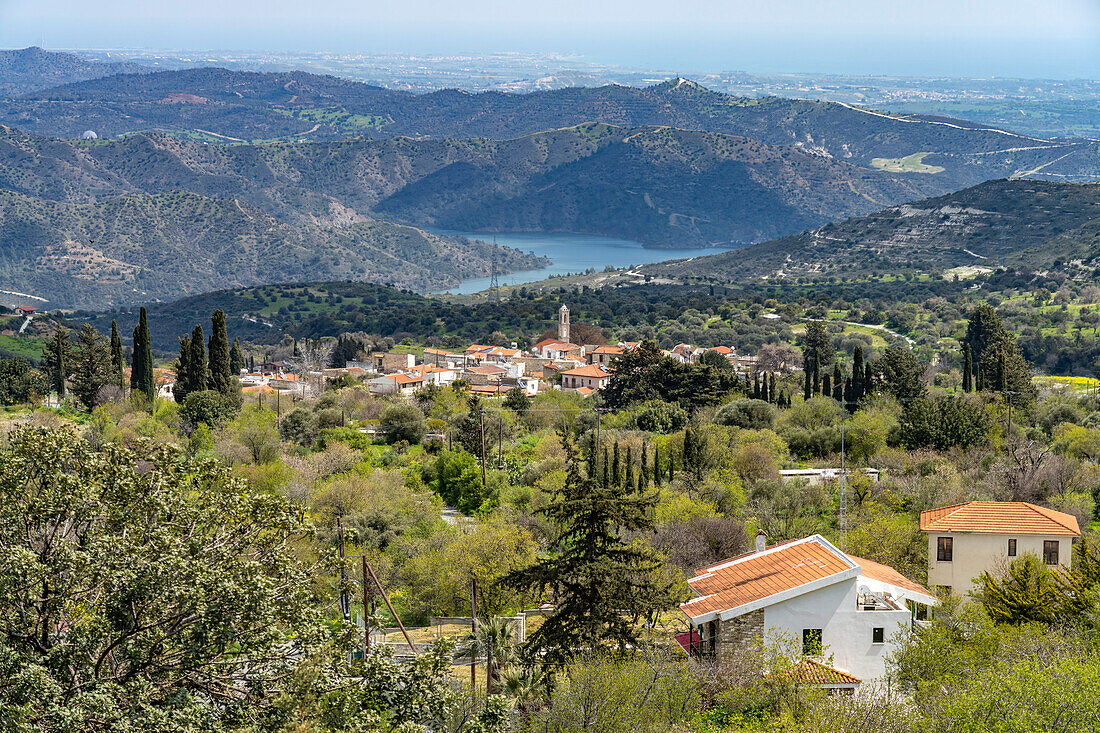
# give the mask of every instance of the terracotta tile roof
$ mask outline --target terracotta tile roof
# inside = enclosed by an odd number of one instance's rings
[[[729,355],[734,353],[733,349],[729,347],[725,346],[711,347],[709,350],[724,355]]]
[[[681,609],[691,618],[730,610],[846,572],[856,570],[855,565],[814,537],[777,547],[710,567],[707,572],[689,580],[688,584],[692,591],[701,596],[681,605]]]
[[[816,685],[857,685],[861,683],[860,679],[848,673],[825,665],[812,659],[807,658],[800,661],[791,668],[787,674],[795,682],[799,684]]]
[[[386,378],[390,379],[399,385],[404,385],[417,383],[425,381],[422,378],[415,376],[402,373],[395,373],[393,374],[385,375]]]
[[[927,532],[950,532],[1045,535],[1081,535],[1077,519],[1071,515],[1025,502],[972,501],[966,503],[923,511],[920,516],[920,530]]]
[[[610,373],[602,365],[596,364],[591,364],[569,370],[562,372],[563,376],[590,377],[596,378],[609,377]]]
[[[586,397],[587,397],[596,391],[596,390],[590,387],[581,387],[574,390],[577,392]]]
[[[547,348],[552,348],[559,351],[564,351],[566,352],[578,350],[582,348],[580,345],[564,342],[554,339],[547,339],[536,344],[534,348],[538,350],[543,350]]]
[[[859,565],[861,572],[861,577],[897,587],[910,592],[933,598],[933,594],[923,587],[907,578],[895,569],[889,566],[859,557],[848,555],[849,559]]]
[[[601,354],[622,355],[624,352],[624,347],[618,346],[600,345],[590,353]]]

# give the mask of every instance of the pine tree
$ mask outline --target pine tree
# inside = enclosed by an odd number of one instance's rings
[[[209,341],[208,351],[209,367],[208,385],[209,389],[217,391],[224,395],[230,394],[232,390],[232,384],[230,366],[229,346],[226,328],[225,313],[219,308],[211,315],[212,331]]]
[[[616,645],[620,653],[637,645],[636,626],[631,617],[667,601],[671,586],[658,578],[658,559],[653,551],[629,540],[630,535],[652,530],[651,510],[656,498],[624,490],[618,485],[598,486],[582,477],[577,450],[567,429],[562,428],[561,441],[566,457],[566,477],[563,487],[554,491],[548,504],[537,511],[559,530],[548,553],[528,567],[511,572],[503,579],[504,585],[539,595],[553,589],[556,609],[532,635],[528,643],[535,656],[550,662],[569,661],[575,649],[593,649]]]
[[[66,380],[72,372],[72,347],[69,336],[69,329],[59,325],[50,341],[43,347],[42,358],[44,370],[49,378],[52,389],[58,394],[59,399],[63,399],[66,394]]]
[[[154,400],[156,394],[155,387],[155,378],[151,348],[151,340],[148,326],[146,309],[143,305],[140,310],[139,322],[133,333],[133,349],[130,386],[132,394],[142,394],[151,404]]]
[[[965,393],[970,393],[973,389],[973,365],[971,351],[969,344],[964,343],[964,362],[962,380],[962,388]]]
[[[89,413],[98,405],[101,389],[111,383],[113,377],[109,342],[90,324],[85,323],[78,333],[78,344],[73,375],[73,393]]]
[[[122,348],[122,343],[118,332],[116,320],[112,320],[111,329],[110,345],[111,367],[111,384],[118,387],[121,391],[125,389],[125,378],[124,369],[125,365]]]
[[[234,376],[239,376],[244,368],[245,362],[238,338],[234,338],[230,354],[230,373]]]

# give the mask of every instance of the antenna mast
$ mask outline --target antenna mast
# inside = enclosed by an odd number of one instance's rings
[[[496,237],[494,233],[492,242],[491,269],[489,295],[490,301],[495,302],[499,302],[499,289],[497,259],[498,251],[496,241]]]

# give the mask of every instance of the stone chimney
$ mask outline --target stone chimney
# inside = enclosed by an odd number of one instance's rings
[[[765,533],[761,530],[755,535],[755,552],[760,553],[766,549],[766,543],[767,537]]]

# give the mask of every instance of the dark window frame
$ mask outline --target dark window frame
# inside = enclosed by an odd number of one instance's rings
[[[1044,540],[1043,547],[1043,559],[1045,564],[1050,565],[1059,565],[1059,541],[1055,540]]]
[[[953,562],[953,537],[947,536],[942,536],[937,538],[937,562]]]
[[[1008,556],[1013,557],[1017,556],[1017,540],[1013,538],[1008,540]]]
[[[804,656],[820,656],[823,650],[823,644],[822,639],[823,629],[808,628],[803,630],[802,647],[802,652]]]
[[[885,627],[872,627],[872,644],[885,644]]]

